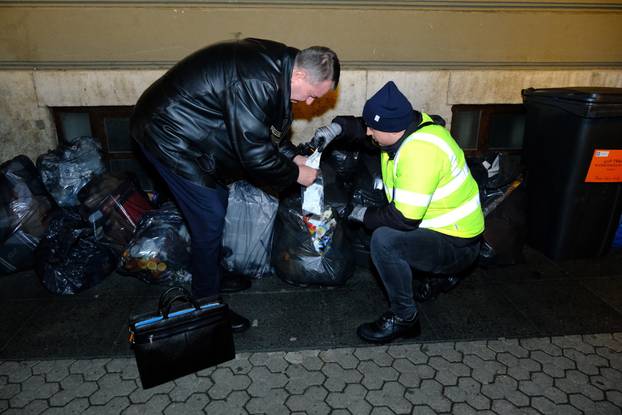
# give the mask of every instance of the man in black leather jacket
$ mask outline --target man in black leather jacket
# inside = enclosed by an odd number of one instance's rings
[[[306,186],[314,182],[318,171],[305,165],[306,158],[294,155],[294,147],[287,137],[292,120],[291,102],[304,102],[308,105],[337,86],[340,72],[339,60],[334,52],[325,47],[312,47],[301,51],[277,42],[258,39],[245,39],[214,44],[198,51],[183,59],[147,89],[138,100],[131,119],[131,135],[138,143],[147,158],[166,182],[183,214],[191,234],[192,260],[192,292],[197,297],[215,295],[221,291],[220,251],[227,203],[227,184],[245,177],[270,185],[274,189],[283,189],[296,182]],[[237,332],[249,327],[248,320],[232,312],[232,326]]]

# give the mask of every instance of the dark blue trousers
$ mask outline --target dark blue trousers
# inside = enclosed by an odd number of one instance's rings
[[[413,276],[412,269],[428,273],[439,274],[453,274],[464,270],[474,263],[479,253],[480,243],[478,238],[473,238],[469,240],[449,236],[431,230],[420,228],[410,231],[402,231],[386,227],[380,227],[374,231],[370,244],[370,253],[374,264],[382,280],[389,298],[391,310],[401,318],[410,319],[418,311],[413,296]]]
[[[219,294],[222,274],[221,261],[221,248],[223,232],[228,201],[228,189],[220,184],[213,188],[199,185],[177,175],[160,162],[146,150],[142,149],[145,156],[152,164],[167,184],[185,219],[191,238],[192,260],[191,266],[192,278],[192,291],[194,296],[199,298]]]

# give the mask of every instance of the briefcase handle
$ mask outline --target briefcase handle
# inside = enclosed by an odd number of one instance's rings
[[[182,300],[193,305],[195,309],[199,310],[200,306],[199,304],[190,293],[189,291],[184,288],[180,286],[173,286],[165,291],[160,297],[158,305],[158,309],[163,318],[168,318],[169,313],[171,307],[174,302]]]

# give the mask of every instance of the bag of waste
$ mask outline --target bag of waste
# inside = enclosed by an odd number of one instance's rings
[[[360,205],[370,207],[381,207],[386,205],[387,201],[384,190],[380,165],[380,158],[378,153],[366,152],[361,152],[359,156],[359,163],[357,168],[353,190],[352,201],[352,205]]]
[[[274,224],[278,208],[278,199],[246,181],[238,181],[229,185],[229,191],[228,204],[223,235],[223,267],[230,272],[242,274],[251,278],[261,278],[273,274],[273,269],[270,261],[272,246]]]
[[[322,157],[322,169],[325,165],[329,165],[334,170],[336,179],[337,180],[347,186],[347,185],[352,183],[356,174],[357,168],[359,161],[359,151],[343,150],[332,147],[327,148],[327,149]]]
[[[320,167],[323,181],[324,204],[332,209],[337,217],[344,219],[348,217],[352,194],[350,189],[347,184],[340,180],[332,164],[326,163],[322,160]]]
[[[91,224],[82,219],[77,209],[60,209],[52,218],[45,234],[35,251],[35,270],[44,287],[53,293],[61,295],[77,294],[99,283],[115,269],[119,261],[119,257],[115,250],[103,242],[96,240]]]
[[[34,251],[46,229],[52,212],[58,207],[41,182],[38,171],[28,156],[20,155],[0,165],[0,274],[6,274],[32,268]]]
[[[383,207],[388,203],[383,186],[379,152],[368,149],[365,151],[361,151],[353,185],[351,202],[351,206],[358,205],[369,207]],[[371,267],[370,250],[371,231],[365,228],[361,223],[355,222],[347,222],[348,237],[352,241],[352,245],[356,264],[363,267]]]
[[[57,148],[39,156],[37,160],[37,165],[44,185],[59,205],[64,207],[75,206],[79,205],[78,192],[95,176],[101,174],[106,170],[102,159],[100,146],[96,139],[88,136],[75,138],[71,143],[61,145]]]
[[[525,262],[523,251],[527,235],[526,205],[527,201],[526,191],[520,180],[516,181],[506,187],[502,197],[484,207],[485,217],[485,229],[478,264],[484,267],[511,265]]]
[[[134,176],[128,173],[113,174],[109,173],[104,173],[95,177],[79,191],[78,198],[81,203],[81,213],[83,218],[93,224],[96,234],[109,242],[121,253],[130,241],[136,230],[137,224],[146,212],[153,209],[146,194],[140,189]]]
[[[520,155],[503,152],[490,152],[483,155],[473,156],[467,158],[467,163],[471,172],[479,187],[481,206],[484,208],[502,196],[504,192],[512,182],[522,176],[522,168]]]
[[[175,205],[171,202],[166,202],[160,208],[145,212],[137,227],[135,234],[122,255],[121,265],[118,270],[120,274],[132,276],[151,284],[186,284],[190,282],[192,277],[190,271],[191,250],[190,237],[182,215]]]
[[[328,285],[343,285],[353,273],[353,256],[344,231],[343,220],[336,216],[330,207],[319,217],[312,215],[302,215],[302,198],[295,193],[288,195],[280,201],[275,224],[274,239],[272,255],[272,264],[278,276],[286,282],[296,285],[307,285],[311,284]]]

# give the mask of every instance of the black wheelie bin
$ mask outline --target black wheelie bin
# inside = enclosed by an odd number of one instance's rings
[[[607,254],[617,229],[622,209],[622,88],[588,87],[569,87],[565,88],[526,89],[521,92],[526,109],[524,152],[528,198],[528,244],[552,259],[567,259],[596,257]]]

